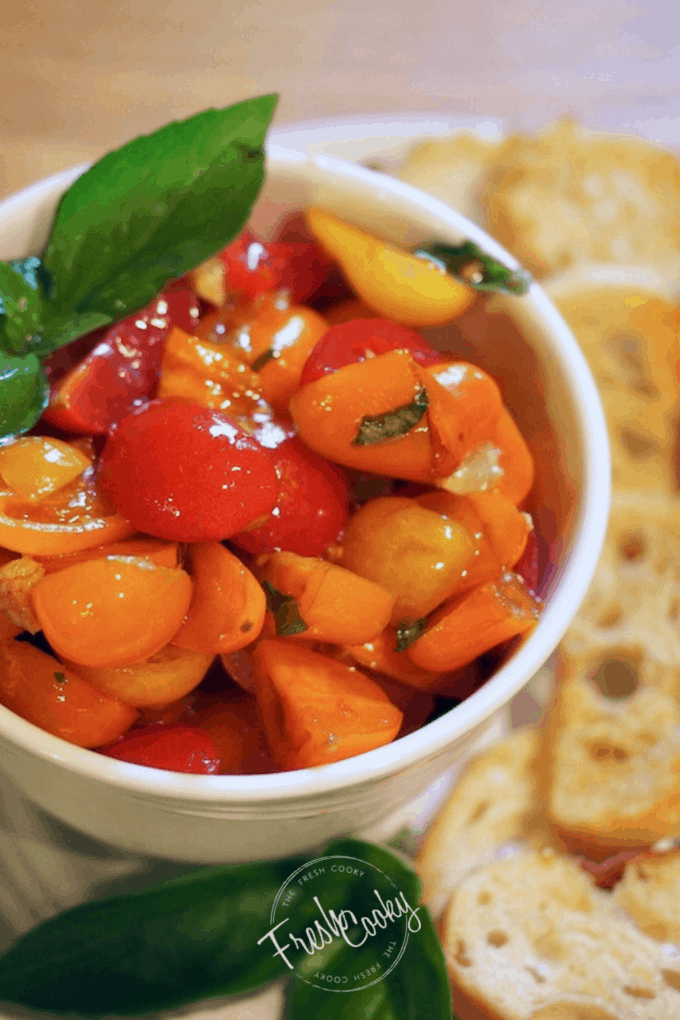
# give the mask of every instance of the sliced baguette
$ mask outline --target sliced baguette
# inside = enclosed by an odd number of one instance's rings
[[[470,763],[440,813],[430,827],[418,854],[416,866],[423,882],[423,900],[436,918],[442,912],[451,893],[469,871],[494,860],[497,853],[508,843],[526,839],[532,827],[532,820],[538,811],[537,782],[533,766],[539,746],[539,733],[527,727],[497,744]]]
[[[575,674],[568,659],[559,659],[556,698],[549,714],[547,734],[542,746],[543,768],[541,786],[550,823],[569,849],[593,848],[608,852],[625,847],[649,846],[661,838],[680,831],[680,705],[672,696],[653,688],[643,688],[624,698],[605,697],[586,674]]]
[[[468,873],[452,897],[443,920],[443,942],[454,995],[454,1006],[463,1020],[471,1013],[470,1006],[500,1020],[672,1020],[680,1014],[680,961],[664,955],[660,946],[641,932],[613,905],[610,895],[594,887],[589,877],[570,859],[550,851],[529,850]]]
[[[675,943],[680,945],[680,850],[672,853],[643,855],[628,864],[621,881],[614,889],[613,898],[647,935],[662,943]]]

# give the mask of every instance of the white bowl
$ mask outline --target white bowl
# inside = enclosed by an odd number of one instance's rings
[[[493,346],[484,343],[473,353],[481,365],[502,381],[506,400],[533,450],[538,468],[532,510],[542,535],[556,544],[556,561],[542,616],[533,633],[485,685],[462,704],[409,736],[357,757],[316,768],[263,776],[205,776],[183,775],[124,763],[66,743],[0,707],[0,767],[42,808],[90,836],[124,849],[186,862],[215,863],[267,858],[312,850],[330,838],[371,826],[418,795],[449,766],[461,759],[508,702],[528,682],[554,650],[586,592],[600,552],[609,508],[609,461],[606,428],[597,392],[583,356],[565,323],[538,285],[533,284],[527,296],[493,300],[520,325],[524,336]],[[364,168],[322,155],[307,155],[273,145],[269,147],[267,182],[252,219],[256,227],[267,233],[287,212],[313,202],[391,240],[409,244],[431,239],[455,244],[466,236],[509,265],[516,268],[518,262],[476,226],[445,205],[407,185]],[[35,184],[0,204],[0,259],[41,253],[58,197],[85,168],[78,167]]]

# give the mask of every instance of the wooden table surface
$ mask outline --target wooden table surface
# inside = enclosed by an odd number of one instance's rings
[[[631,131],[669,144],[680,142],[680,97],[678,49],[668,21],[666,0],[636,5],[627,0],[607,0],[589,11],[579,0],[482,0],[476,4],[445,0],[420,5],[406,0],[214,0],[32,0],[12,5],[5,0],[0,16],[0,65],[2,69],[2,114],[0,118],[0,195],[60,169],[95,157],[139,133],[213,105],[219,106],[272,90],[281,94],[276,123],[338,115],[427,111],[450,115],[471,114],[506,118],[515,126],[533,129],[564,113],[575,113],[589,126]]]

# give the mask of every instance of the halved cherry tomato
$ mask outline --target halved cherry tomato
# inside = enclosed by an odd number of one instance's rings
[[[279,482],[270,455],[227,416],[197,404],[155,400],[126,417],[108,439],[101,458],[101,485],[120,513],[134,525],[134,529],[162,538],[184,542],[218,541],[238,532],[275,506]]]
[[[356,319],[333,326],[321,338],[310,354],[305,364],[300,381],[300,386],[310,383],[347,365],[397,349],[408,350],[416,361],[423,366],[433,365],[441,360],[441,355],[415,332],[386,319],[371,318],[367,319]]]
[[[219,773],[224,774],[262,774],[276,771],[276,767],[270,755],[254,698],[245,694],[228,697],[217,695],[199,698],[192,722],[206,730],[215,746],[221,762]]]
[[[250,230],[245,230],[235,241],[221,252],[219,256],[225,267],[225,287],[227,291],[238,291],[251,298],[268,291],[285,288],[289,289],[292,302],[303,302],[320,287],[331,267],[328,260],[315,243],[287,242],[261,242]]]
[[[68,431],[96,434],[104,434],[140,403],[153,397],[158,379],[165,340],[173,325],[192,331],[197,323],[199,311],[197,300],[186,283],[178,281],[163,292],[146,308],[116,324],[104,334],[91,352],[60,380],[53,391],[45,416],[48,421]]]
[[[220,760],[208,733],[200,727],[184,725],[166,725],[162,723],[134,729],[112,744],[99,748],[100,753],[122,761],[154,768],[190,774],[213,774],[219,771]]]
[[[334,464],[312,451],[296,436],[292,427],[271,423],[255,431],[253,435],[256,440],[271,450],[280,485],[276,508],[266,523],[255,529],[242,532],[232,537],[234,543],[249,553],[258,554],[280,550],[295,552],[303,556],[320,556],[338,536],[348,517],[349,491],[346,474]]]
[[[137,529],[116,512],[99,490],[94,464],[71,482],[38,501],[22,498],[8,489],[0,494],[0,543],[8,549],[24,554],[49,556],[67,554],[126,538]]]

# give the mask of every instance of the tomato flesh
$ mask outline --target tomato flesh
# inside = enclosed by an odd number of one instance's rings
[[[432,348],[415,332],[385,319],[357,319],[331,327],[318,342],[306,361],[300,381],[301,386],[333,373],[348,365],[398,349],[407,349],[419,364],[425,366],[434,364],[441,360],[440,354]]]
[[[198,320],[197,300],[187,285],[180,280],[171,285],[143,310],[121,321],[102,335],[100,330],[95,336],[95,345],[84,358],[56,382],[45,418],[53,424],[72,432],[104,435],[134,408],[152,397],[159,377],[164,344],[173,324],[192,333]],[[87,338],[77,342],[81,350]]]
[[[269,291],[284,288],[289,289],[292,303],[301,303],[310,298],[320,287],[331,269],[331,265],[316,244],[299,242],[276,242],[266,243],[259,240],[247,229],[230,245],[219,254],[226,271],[225,282],[228,290],[239,292],[250,299]]]
[[[225,415],[195,403],[155,400],[125,417],[109,437],[102,453],[100,476],[102,489],[122,515],[140,531],[155,537],[184,542],[201,542],[228,538],[274,508],[278,491],[278,479],[270,454]]]
[[[282,440],[271,450],[280,485],[276,508],[278,512],[259,528],[233,536],[232,541],[247,552],[257,554],[281,550],[294,552],[304,556],[320,556],[330,544],[337,539],[347,520],[349,503],[349,488],[346,476],[341,469],[312,451],[291,430],[282,427],[277,430]],[[276,426],[254,432],[254,437],[264,443],[276,443]]]
[[[207,732],[198,726],[179,725],[167,725],[160,723],[134,729],[106,747],[99,748],[102,754],[122,761],[154,768],[190,774],[213,774],[219,771],[220,759]]]

